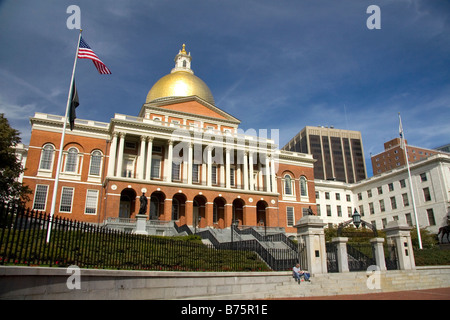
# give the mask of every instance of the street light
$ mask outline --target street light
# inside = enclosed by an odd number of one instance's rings
[[[352,216],[353,222],[353,223],[357,229],[358,229],[361,223],[361,215],[357,212],[356,207]]]

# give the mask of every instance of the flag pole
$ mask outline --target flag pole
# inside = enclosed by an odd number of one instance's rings
[[[70,85],[65,114],[61,139],[57,165],[54,186],[53,190],[52,201],[49,219],[49,223],[47,233],[47,239],[46,237],[47,244],[50,240],[50,237],[52,225],[52,221],[55,211],[57,194],[59,181],[59,177],[61,169],[62,159],[64,144],[65,135],[67,124],[68,113],[71,103],[71,99],[73,91],[73,86],[74,78],[78,56],[79,46],[81,37],[82,29],[80,29],[76,52],[74,61],[72,74],[71,78]]]
[[[408,157],[407,147],[405,141],[406,140],[404,136],[401,119],[400,112],[398,113],[399,117],[400,128],[401,140],[401,145],[402,149],[404,147],[406,162],[409,180],[409,183],[412,200],[413,207],[413,211],[415,219],[416,226],[418,239],[419,247],[419,248],[423,250],[422,243],[418,218],[415,200],[413,187],[411,174],[409,162]]]

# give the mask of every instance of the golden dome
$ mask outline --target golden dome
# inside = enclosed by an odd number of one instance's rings
[[[183,47],[175,57],[175,68],[172,69],[171,73],[158,80],[149,91],[146,99],[146,103],[161,100],[165,100],[166,98],[177,97],[197,96],[215,106],[215,102],[211,92],[207,85],[201,79],[194,75],[192,70],[190,68],[191,56],[185,50],[185,46],[183,43]]]
[[[186,71],[176,71],[163,77],[154,84],[147,96],[146,103],[164,98],[175,97],[186,97],[195,95],[212,104],[215,105],[213,96],[207,85],[198,77]]]

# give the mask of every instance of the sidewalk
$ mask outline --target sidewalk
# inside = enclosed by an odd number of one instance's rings
[[[322,296],[304,297],[296,297],[273,299],[274,300],[450,300],[450,288],[436,288],[438,289],[417,290],[403,291],[393,292],[377,293],[367,294],[345,295]]]

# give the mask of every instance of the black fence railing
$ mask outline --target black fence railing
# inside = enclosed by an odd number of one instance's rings
[[[220,243],[209,230],[203,230],[203,231],[196,233],[204,239],[208,239],[216,249],[227,250],[250,251],[255,252],[273,271],[284,271],[291,270],[299,260],[298,250],[293,250],[290,248],[266,248],[257,240],[244,240],[229,242],[224,242]]]
[[[132,234],[106,228],[102,226],[74,221],[56,216],[52,218],[47,214],[14,206],[8,206],[0,204],[0,265],[10,264],[34,266],[57,266],[62,267],[74,265],[84,268],[156,270],[203,271],[263,271],[270,270],[266,263],[261,259],[262,253],[253,252],[251,244],[238,247],[224,247],[219,250],[210,245],[206,245],[200,242]],[[50,229],[50,239],[47,243],[47,235]]]

